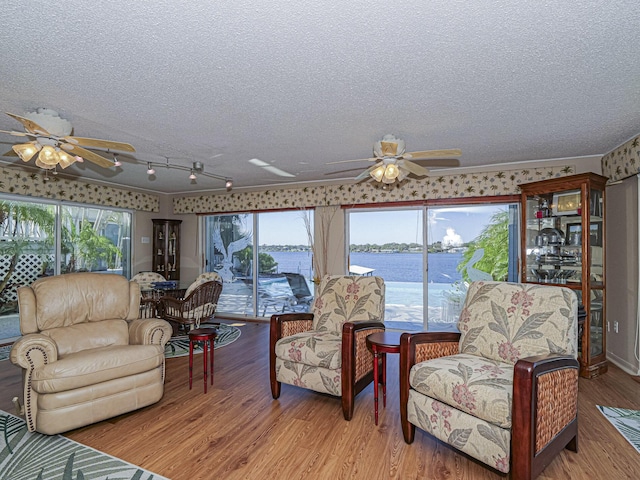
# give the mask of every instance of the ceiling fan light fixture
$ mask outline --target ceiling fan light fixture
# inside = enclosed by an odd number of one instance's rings
[[[384,174],[384,178],[388,180],[394,181],[398,176],[399,175],[399,171],[398,166],[393,163],[389,163],[386,167]]]
[[[41,163],[55,167],[59,162],[59,158],[58,154],[55,149],[55,148],[49,145],[45,145],[41,150],[38,156],[38,159]]]
[[[76,161],[74,157],[62,151],[58,151],[57,153],[59,161],[60,166],[64,169],[71,165]]]
[[[50,170],[55,169],[56,164],[50,165],[52,164],[47,164],[43,162],[40,160],[40,156],[38,156],[35,161],[36,166],[46,170]]]
[[[148,166],[146,174],[151,175],[155,174],[155,171],[153,167],[151,162],[148,162]]]
[[[14,145],[13,144],[12,148],[17,155],[18,155],[20,159],[26,162],[30,161],[33,157],[41,148],[39,144],[35,143],[27,143]]]
[[[377,181],[380,182],[382,181],[385,171],[385,166],[383,165],[379,165],[379,166],[375,168],[370,172],[370,176]]]

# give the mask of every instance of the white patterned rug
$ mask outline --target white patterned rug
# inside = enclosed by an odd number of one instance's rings
[[[598,406],[597,407],[600,411],[627,441],[640,453],[640,411],[618,408]]]
[[[60,435],[52,436],[28,432],[24,420],[0,410],[0,471],[2,480],[88,479],[97,480],[169,480],[163,477],[117,458],[78,443]]]

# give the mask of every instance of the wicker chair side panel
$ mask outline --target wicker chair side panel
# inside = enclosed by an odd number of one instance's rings
[[[287,337],[296,334],[308,331],[312,329],[313,320],[300,320],[298,321],[288,321],[282,322],[281,328],[282,330],[282,337]]]
[[[440,342],[438,343],[421,343],[416,345],[415,354],[415,363],[419,363],[424,361],[445,356],[454,355],[459,353],[459,342]]]
[[[355,381],[357,382],[373,370],[373,355],[366,345],[366,338],[373,333],[384,332],[384,329],[364,329],[366,330],[355,331],[355,338],[356,345],[355,354],[355,360],[356,364]]]
[[[578,377],[578,370],[573,368],[552,371],[539,376],[537,380],[537,388],[535,450],[537,454],[565,428],[577,415]]]

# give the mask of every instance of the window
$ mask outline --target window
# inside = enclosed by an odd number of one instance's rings
[[[352,273],[380,275],[384,278],[386,286],[385,322],[389,327],[407,330],[457,331],[456,325],[469,282],[478,279],[488,279],[517,281],[517,206],[513,204],[495,204],[489,205],[471,204],[473,205],[419,207],[398,209],[392,208],[371,210],[359,209],[350,210],[348,214],[349,250],[349,268]]]
[[[39,277],[78,271],[100,271],[130,275],[130,237],[132,214],[128,211],[33,200],[3,195],[0,199],[0,339],[20,336],[18,324],[17,288],[23,285],[29,285]]]
[[[311,211],[290,211],[208,216],[204,219],[206,262],[207,271],[217,271],[223,279],[224,287],[218,305],[218,312],[257,316],[269,316],[274,313],[288,311],[308,311],[312,297],[311,281],[313,274],[308,231],[312,231]]]

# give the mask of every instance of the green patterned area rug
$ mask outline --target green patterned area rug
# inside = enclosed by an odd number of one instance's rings
[[[233,325],[232,325],[222,323],[217,326],[217,336],[214,342],[214,348],[216,349],[228,345],[238,339],[241,333],[240,329]],[[165,347],[165,357],[167,358],[178,357],[188,355],[189,351],[189,340],[187,335],[182,335],[180,336],[172,337]],[[194,353],[202,353],[202,347],[198,342],[194,349]],[[202,327],[214,326],[212,325],[202,324]]]
[[[640,453],[640,411],[627,409],[597,406],[600,411],[627,441]]]
[[[24,420],[0,410],[0,470],[2,480],[64,480],[81,479],[104,480],[167,480],[166,478],[119,459],[78,443],[60,435],[51,436],[28,432]]]

